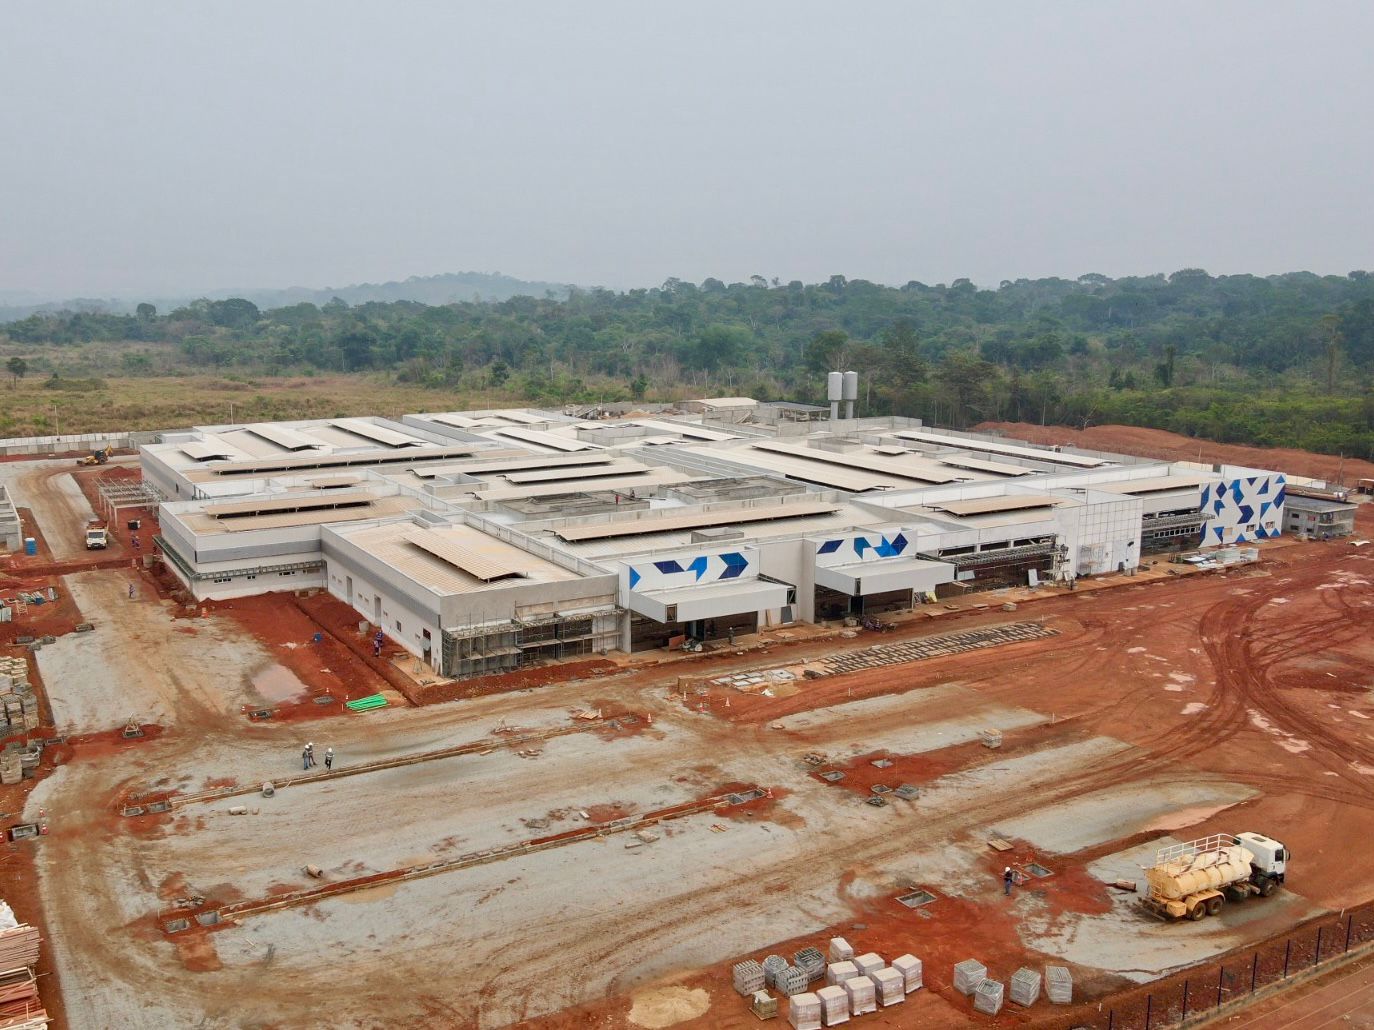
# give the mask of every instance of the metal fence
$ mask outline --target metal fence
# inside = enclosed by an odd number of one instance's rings
[[[1189,1025],[1208,1016],[1230,1003],[1239,1001],[1274,985],[1305,975],[1374,940],[1374,903],[1313,920],[1284,936],[1270,940],[1249,951],[1237,953],[1108,1000],[1089,1018],[1074,1019],[1074,1026],[1122,1030],[1158,1030]]]

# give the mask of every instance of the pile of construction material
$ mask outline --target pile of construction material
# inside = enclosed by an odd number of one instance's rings
[[[0,1028],[7,1030],[39,1030],[49,1025],[49,1018],[39,998],[36,979],[31,969],[21,967],[0,972]]]
[[[9,735],[36,729],[39,724],[38,703],[29,680],[26,660],[18,657],[0,657],[0,709],[3,713],[0,725],[0,735]]]
[[[907,995],[923,987],[922,962],[910,953],[893,960],[889,966],[879,954],[870,952],[856,956],[850,942],[838,937],[829,940],[829,961],[817,947],[805,947],[795,953],[790,964],[782,955],[770,954],[760,962],[749,958],[733,966],[733,986],[738,993],[753,1000],[752,1007],[757,1014],[761,998],[771,998],[770,989],[781,995],[786,1003],[786,1017],[795,1030],[817,1030],[849,1022],[851,1018],[904,1002]],[[813,992],[810,986],[823,978],[826,984]]]
[[[961,993],[972,998],[974,1010],[990,1015],[998,1015],[1007,996],[1015,1004],[1025,1007],[1033,1006],[1041,997],[1042,975],[1026,966],[1019,969],[1010,977],[1010,991],[1003,983],[988,976],[986,967],[973,958],[957,963],[953,968],[953,986]],[[1046,995],[1051,1004],[1072,1004],[1072,978],[1069,970],[1062,966],[1046,966],[1043,981]]]
[[[31,969],[38,961],[39,934],[36,928],[18,922],[10,906],[0,900],[0,1026],[8,1030],[38,1030],[49,1025],[49,1019],[39,999],[36,980]]]

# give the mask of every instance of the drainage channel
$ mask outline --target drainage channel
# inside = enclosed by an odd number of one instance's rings
[[[320,772],[308,773],[270,781],[276,790],[291,786],[304,785],[482,752],[499,748],[541,743],[560,736],[604,728],[618,729],[621,724],[629,724],[639,721],[636,715],[624,715],[616,718],[584,725],[563,726],[524,734],[493,736],[451,747],[351,765]],[[135,804],[124,808],[121,814],[132,817],[148,813],[165,812],[171,808],[258,793],[262,790],[262,785],[257,783],[218,788],[192,793],[174,795],[164,800],[143,806]]]
[[[240,921],[246,918],[323,900],[385,884],[393,884],[491,863],[642,828],[651,825],[713,810],[747,803],[770,794],[766,788],[750,787],[740,791],[711,797],[579,829],[555,836],[519,842],[422,865],[408,866],[281,895],[237,903],[197,914],[195,918],[203,925]],[[189,916],[163,923],[164,932],[174,934],[189,928]]]

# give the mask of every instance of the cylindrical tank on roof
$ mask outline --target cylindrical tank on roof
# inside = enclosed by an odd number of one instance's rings
[[[827,401],[838,401],[842,399],[842,383],[843,377],[841,372],[830,372],[827,376]]]
[[[858,376],[856,371],[845,371],[843,375],[841,399],[849,401],[857,400],[858,394]]]

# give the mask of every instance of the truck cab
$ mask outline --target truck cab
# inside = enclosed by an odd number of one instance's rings
[[[101,525],[91,525],[86,528],[85,535],[85,545],[87,550],[106,549],[108,545],[107,527]]]
[[[1284,882],[1287,862],[1291,856],[1289,850],[1281,842],[1255,832],[1243,832],[1235,835],[1239,843],[1253,855],[1251,863],[1257,885],[1266,879],[1280,885]]]

